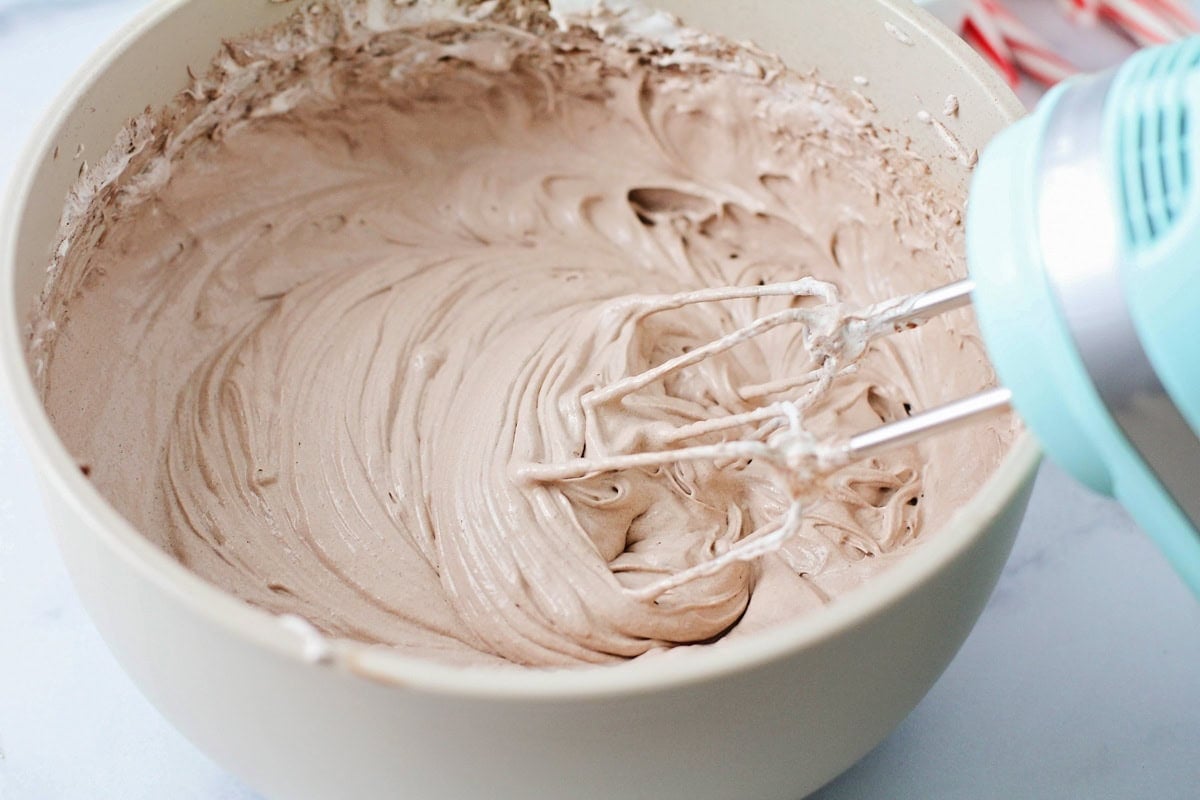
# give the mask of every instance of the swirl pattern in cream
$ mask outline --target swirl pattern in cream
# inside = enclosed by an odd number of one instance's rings
[[[537,13],[378,30],[346,5],[342,15],[309,16],[229,47],[215,68],[160,118],[154,138],[91,207],[50,290],[44,312],[56,325],[45,346],[45,402],[65,440],[115,507],[192,570],[256,606],[305,617],[326,634],[388,645],[449,662],[552,666],[610,662],[743,634],[812,609],[862,581],[941,523],[982,481],[1012,436],[1007,423],[946,437],[836,472],[806,506],[802,530],[775,554],[731,566],[647,600],[630,591],[694,565],[780,520],[792,499],[772,472],[752,463],[692,463],[549,484],[513,480],[513,464],[568,460],[589,447],[633,448],[642,434],[758,407],[783,395],[745,393],[811,367],[803,336],[782,328],[638,392],[607,413],[585,416],[580,398],[591,389],[697,346],[798,298],[767,298],[695,305],[632,320],[646,295],[817,276],[860,302],[935,285],[961,270],[960,197],[942,191],[898,137],[874,126],[864,103],[762,56],[712,39],[685,59],[666,47],[553,28]],[[992,374],[966,318],[954,317],[879,343],[813,407],[807,422],[818,434],[858,430],[989,383]]]

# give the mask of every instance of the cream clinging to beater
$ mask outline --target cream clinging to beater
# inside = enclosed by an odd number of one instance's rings
[[[939,441],[847,468],[805,508],[802,533],[754,564],[738,562],[662,594],[656,584],[794,518],[791,479],[763,463],[736,470],[720,464],[586,481],[564,488],[513,484],[510,466],[583,456],[582,395],[601,383],[644,370],[766,313],[789,310],[795,297],[746,298],[658,312],[645,325],[603,313],[605,301],[635,295],[653,298],[741,282],[772,284],[794,277],[797,260],[856,300],[898,294],[946,280],[961,268],[960,196],[941,187],[898,135],[874,126],[870,104],[757,53],[710,37],[681,52],[549,25],[538,38],[510,26],[506,8],[483,20],[420,22],[391,37],[350,17],[309,16],[282,41],[244,40],[169,113],[167,124],[214,120],[216,135],[151,140],[105,210],[106,237],[69,251],[55,287],[48,309],[71,308],[47,360],[46,399],[60,432],[106,496],[140,528],[191,569],[258,606],[305,617],[328,635],[385,643],[447,661],[565,664],[612,661],[679,644],[737,636],[818,606],[886,566],[969,497],[1004,454],[1011,427],[965,432],[970,448]],[[968,322],[943,320],[872,349],[805,420],[848,431],[986,385],[993,376]],[[723,408],[750,411],[771,401],[740,390],[793,379],[812,359],[795,333],[776,329],[747,346],[758,356],[722,354],[637,394],[638,410],[675,428]],[[621,443],[627,420],[602,432]],[[232,176],[254,191],[225,192]],[[112,341],[98,359],[87,344]]]
[[[1200,37],[1138,54],[1117,71],[1064,83],[1045,100],[1034,115],[1002,134],[983,159],[972,184],[967,240],[972,281],[959,282],[850,315],[832,306],[826,329],[850,332],[856,319],[875,332],[966,304],[974,294],[991,354],[1009,388],[994,389],[840,441],[817,442],[801,437],[805,398],[782,402],[773,419],[794,429],[790,439],[758,430],[741,457],[767,457],[787,464],[789,458],[816,469],[871,454],[1005,409],[1014,401],[1053,455],[1091,487],[1117,495],[1153,537],[1193,589],[1200,594],[1200,364],[1192,346],[1200,337],[1200,273],[1195,260],[1195,238],[1200,235],[1200,190],[1192,176],[1200,161]],[[659,452],[657,458],[739,457],[739,444],[727,442],[724,447]],[[552,479],[608,468],[602,458],[542,471]],[[842,352],[820,353],[833,381]]]

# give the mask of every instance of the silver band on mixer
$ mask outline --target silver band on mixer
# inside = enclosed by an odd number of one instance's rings
[[[1049,120],[1040,161],[1040,180],[1037,219],[1046,275],[1083,363],[1103,403],[1129,441],[1193,525],[1200,529],[1200,441],[1165,389],[1140,340],[1122,289],[1119,209],[1103,139],[1105,102],[1114,77],[1110,72],[1068,87]]]

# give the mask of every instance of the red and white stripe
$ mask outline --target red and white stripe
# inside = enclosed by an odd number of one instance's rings
[[[1032,31],[998,0],[972,0],[968,10],[963,35],[971,43],[996,67],[1010,84],[1015,87],[1019,81],[1019,71],[1046,85],[1051,85],[1078,72],[1075,67],[1052,50],[1049,45]]]
[[[1108,22],[1124,32],[1140,45],[1150,46],[1168,43],[1188,35],[1200,32],[1200,22],[1182,0],[1063,0],[1073,18],[1084,23],[1094,23],[1097,19]]]
[[[1076,73],[1077,69],[1069,62],[1053,51],[1050,46],[1030,29],[1015,15],[997,0],[977,0],[977,4],[995,20],[996,26],[1004,37],[1012,52],[1019,68],[1041,83],[1052,85]]]
[[[968,8],[963,28],[963,37],[979,51],[1001,74],[1009,84],[1015,88],[1020,81],[1015,58],[994,19],[984,8],[980,0],[973,0]]]
[[[1010,85],[1016,87],[1023,73],[1046,85],[1051,85],[1076,73],[1077,69],[1054,51],[999,0],[969,0],[962,35],[992,63]],[[1200,32],[1200,20],[1184,0],[1059,0],[1073,20],[1086,26],[1103,21],[1116,27],[1142,46],[1161,45]]]

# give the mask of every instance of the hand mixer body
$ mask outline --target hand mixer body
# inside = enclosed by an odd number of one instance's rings
[[[1200,38],[1139,54],[1113,73],[1073,80],[1052,91],[1033,114],[999,135],[982,158],[972,182],[967,219],[968,262],[976,287],[973,299],[990,356],[1015,405],[1052,458],[1093,489],[1116,496],[1155,541],[1198,595],[1200,588],[1200,181],[1191,178],[1200,168],[1200,117],[1200,79]]]
[[[1000,134],[982,157],[973,179],[967,211],[967,260],[972,277],[914,295],[882,301],[847,315],[835,306],[836,288],[811,279],[752,287],[726,287],[652,298],[650,310],[749,297],[810,296],[819,302],[768,315],[672,359],[589,392],[584,403],[594,410],[782,324],[800,324],[825,331],[817,369],[788,384],[790,388],[832,380],[846,351],[835,347],[888,334],[973,301],[988,350],[1004,385],[937,406],[832,443],[813,441],[803,428],[802,402],[818,389],[747,412],[680,427],[660,447],[520,466],[515,473],[523,481],[554,482],[605,472],[698,460],[761,458],[783,470],[843,464],[1015,405],[1050,455],[1090,487],[1119,498],[1200,596],[1200,279],[1200,180],[1191,180],[1200,165],[1200,102],[1200,38],[1178,45],[1144,52],[1113,73],[1069,81],[1047,96],[1034,114]],[[797,498],[786,522],[772,529],[772,548],[799,529],[800,506]],[[750,558],[760,544],[751,536],[741,552],[730,549],[720,559]],[[732,435],[733,440],[695,443],[695,436]],[[764,422],[743,439],[733,432]],[[718,569],[714,559],[696,569]],[[669,581],[694,579],[680,572]]]

